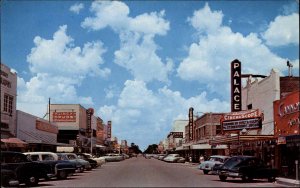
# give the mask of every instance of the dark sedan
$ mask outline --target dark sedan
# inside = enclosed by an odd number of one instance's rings
[[[270,167],[264,164],[263,161],[256,157],[252,156],[234,156],[227,160],[222,166],[218,168],[219,173],[219,177],[221,181],[225,181],[228,177],[236,178],[240,178],[244,181],[250,181],[254,179],[268,179],[269,182],[273,182],[276,178],[278,173],[278,170]]]
[[[49,165],[35,162],[33,162],[30,160],[23,154],[19,152],[1,151],[1,172],[3,171],[10,172],[14,172],[15,176],[15,180],[16,180],[20,183],[24,183],[28,186],[35,186],[39,183],[39,179],[46,179],[49,177],[46,175],[50,174],[50,169]],[[8,185],[11,183],[7,181]]]

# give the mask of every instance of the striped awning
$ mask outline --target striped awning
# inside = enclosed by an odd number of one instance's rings
[[[275,135],[232,135],[234,136],[229,135],[227,136],[217,137],[214,139],[209,141],[209,142],[211,145],[228,144],[235,144],[243,142],[260,141],[262,141],[275,139],[277,138],[273,136]]]

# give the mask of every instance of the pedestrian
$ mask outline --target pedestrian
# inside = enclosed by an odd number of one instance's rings
[[[203,155],[201,154],[199,158],[199,162],[200,164],[204,162],[205,160]]]

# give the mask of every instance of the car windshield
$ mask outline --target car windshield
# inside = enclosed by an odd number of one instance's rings
[[[224,167],[228,168],[232,168],[240,164],[243,160],[243,158],[234,157],[229,159],[224,163]]]

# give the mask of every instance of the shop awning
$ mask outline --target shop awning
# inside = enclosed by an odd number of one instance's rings
[[[214,139],[209,141],[211,145],[228,144],[236,144],[246,142],[259,141],[263,141],[275,139],[274,135],[232,135],[234,136],[229,135],[227,136],[217,137]]]
[[[27,143],[23,141],[18,138],[8,138],[6,139],[1,139],[1,143],[3,143],[8,147],[20,147],[22,148],[27,146]]]
[[[194,144],[196,145],[192,145],[191,148],[192,149],[200,149],[198,150],[205,149],[211,149],[211,145],[207,144]]]

